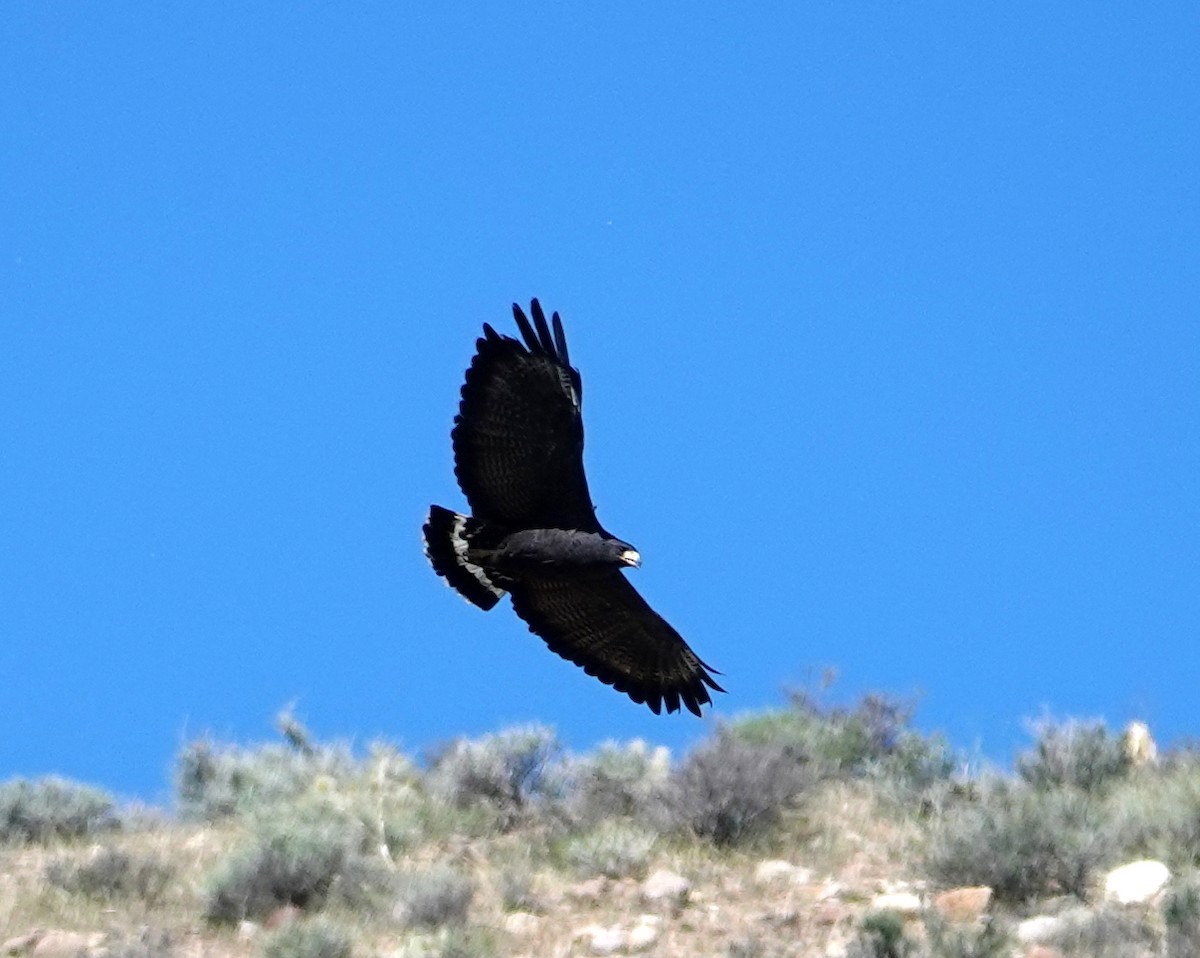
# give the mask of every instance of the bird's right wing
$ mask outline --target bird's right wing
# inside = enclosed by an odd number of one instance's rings
[[[681,704],[698,716],[702,704],[712,704],[708,689],[724,691],[679,634],[647,604],[621,572],[615,570],[595,577],[540,576],[522,579],[511,588],[514,610],[553,651],[658,714],[665,703],[668,712],[678,711]]]
[[[475,517],[515,527],[555,527],[600,532],[582,463],[581,379],[570,363],[559,314],[553,314],[553,332],[538,302],[532,301],[533,325],[516,304],[512,310],[525,342],[498,334],[487,323],[467,374],[452,435],[456,475]]]

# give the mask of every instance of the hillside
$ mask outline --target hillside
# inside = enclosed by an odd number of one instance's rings
[[[825,708],[798,694],[786,708],[734,718],[685,757],[638,742],[607,745],[587,755],[565,754],[548,728],[519,728],[449,744],[419,761],[384,742],[364,751],[316,742],[291,715],[281,716],[282,741],[249,747],[199,740],[177,757],[175,809],[120,808],[103,790],[56,779],[0,784],[0,925],[5,955],[147,958],[262,955],[273,958],[557,956],[619,954],[737,958],[822,955],[858,958],[1005,956],[1200,956],[1200,756],[1187,749],[1158,757],[1142,727],[1118,735],[1097,722],[1045,724],[1011,774],[969,768],[940,741],[914,732],[906,707],[874,696],[849,709]]]

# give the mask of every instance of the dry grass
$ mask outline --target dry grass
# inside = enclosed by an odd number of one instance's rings
[[[683,907],[649,905],[642,899],[637,878],[609,879],[596,899],[574,897],[580,878],[568,862],[557,863],[545,835],[510,831],[483,838],[439,837],[385,864],[399,877],[445,864],[469,878],[475,890],[469,908],[469,927],[489,930],[464,944],[461,939],[450,944],[497,954],[559,954],[579,929],[592,924],[632,926],[643,913],[660,912],[666,924],[657,955],[713,954],[713,941],[729,942],[776,936],[784,930],[797,941],[815,944],[829,929],[801,929],[800,915],[816,901],[825,878],[873,892],[882,876],[900,874],[911,836],[875,815],[870,797],[853,787],[829,787],[802,813],[796,813],[774,844],[725,851],[705,842],[679,838],[658,840],[647,856],[645,870],[668,869],[690,878],[694,891]],[[107,932],[110,941],[136,941],[147,927],[167,937],[174,955],[240,956],[261,954],[267,933],[248,937],[236,927],[225,928],[203,921],[208,883],[230,855],[253,838],[247,823],[227,821],[209,824],[165,824],[148,830],[118,832],[98,843],[0,849],[0,926],[14,934],[38,928]],[[54,862],[85,863],[103,847],[171,863],[175,878],[157,902],[134,900],[101,901],[60,889],[46,880],[46,867]],[[357,955],[392,954],[416,942],[437,949],[439,934],[408,927],[390,908],[357,909],[334,905],[322,911],[323,920],[351,936]],[[515,938],[503,931],[508,914],[504,877],[517,862],[530,871],[530,901],[540,925],[529,937]],[[781,855],[819,869],[813,884],[764,889],[754,885],[754,869],[763,858]],[[851,820],[871,834],[857,834],[848,826]]]
[[[48,844],[0,845],[0,927],[10,936],[42,928],[104,933],[108,958],[343,958],[347,940],[354,956],[449,958],[586,954],[580,932],[589,927],[630,929],[652,915],[660,934],[650,953],[665,957],[702,955],[748,958],[821,954],[831,945],[857,949],[874,896],[895,889],[935,892],[937,837],[982,820],[991,822],[988,843],[963,844],[963,866],[1019,854],[1025,829],[1003,827],[1002,791],[950,778],[939,741],[928,750],[888,707],[836,712],[825,729],[822,714],[805,699],[795,715],[750,722],[724,741],[731,755],[767,755],[772,761],[749,766],[772,788],[769,827],[744,830],[732,841],[692,825],[663,791],[699,782],[706,790],[700,811],[745,799],[744,781],[717,774],[675,776],[662,755],[639,746],[610,747],[602,761],[567,756],[561,766],[550,735],[492,736],[461,746],[431,774],[386,745],[359,757],[345,746],[321,747],[292,719],[299,751],[211,747],[189,781],[192,819],[127,818],[122,826],[87,838],[51,839]],[[1097,824],[1096,871],[1158,848],[1173,850],[1172,869],[1194,869],[1200,862],[1192,812],[1200,763],[1187,756],[1140,772],[1097,760],[1099,733],[1086,740],[1052,733],[1005,787],[1040,801],[1066,796],[1085,804]],[[117,879],[94,895],[69,876],[103,856],[166,864],[171,879],[156,897],[131,896]],[[223,924],[209,919],[216,883],[279,834],[293,838],[286,866],[239,873],[235,893],[257,896],[253,910],[231,904]],[[1200,934],[1200,881],[1173,896],[1169,923],[1176,937]],[[642,880],[660,869],[687,877],[692,889],[684,901],[647,902]],[[343,854],[333,860],[305,853],[314,825],[337,833]],[[1015,920],[1039,903],[1009,899],[996,905],[1001,948]],[[317,875],[321,891],[288,907],[289,891],[271,883],[304,881]],[[767,859],[783,859],[803,869],[765,883],[756,872]],[[1101,897],[1091,884],[1074,890],[1092,907]],[[298,921],[301,930],[282,935],[273,926]],[[528,912],[520,929],[509,924],[515,911]],[[354,893],[363,876],[370,877],[370,894]],[[799,776],[783,767],[789,758],[805,767]]]

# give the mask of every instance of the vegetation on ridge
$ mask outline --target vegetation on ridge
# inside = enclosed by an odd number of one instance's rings
[[[978,956],[1012,953],[1016,922],[1045,907],[1066,915],[1055,946],[1065,955],[1184,954],[1200,940],[1200,755],[1183,748],[1152,762],[1136,757],[1125,737],[1096,722],[1044,722],[1011,774],[973,769],[940,740],[914,731],[909,706],[872,695],[850,708],[826,707],[809,694],[794,694],[785,708],[734,717],[679,760],[643,742],[608,743],[585,755],[567,753],[547,726],[528,726],[452,743],[419,760],[384,742],[364,750],[317,742],[291,714],[280,717],[283,741],[250,747],[199,739],[182,748],[176,766],[176,806],[170,815],[123,809],[102,790],[57,779],[0,783],[0,923],[9,929],[62,928],[103,932],[108,955],[147,958],[204,949],[285,958],[345,958],[378,953],[479,956],[539,952],[527,942],[561,948],[584,926],[632,919],[652,906],[638,900],[638,884],[660,868],[688,877],[695,890],[659,916],[672,930],[660,954],[801,955],[839,939],[847,955]],[[917,924],[871,906],[877,892],[900,886],[923,893],[980,884],[996,896],[987,922],[952,926],[930,912]],[[1136,913],[1108,909],[1099,887],[1106,870],[1138,858],[1160,858],[1175,876],[1158,906]],[[791,886],[762,885],[754,870],[772,858],[804,868]]]

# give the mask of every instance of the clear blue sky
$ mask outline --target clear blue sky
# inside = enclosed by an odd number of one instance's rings
[[[272,716],[289,700],[320,737],[394,737],[411,749],[528,720],[554,724],[573,748],[638,735],[682,749],[712,727],[689,716],[655,717],[547,652],[505,605],[485,615],[454,596],[425,565],[418,530],[430,502],[459,507],[448,436],[463,372],[483,321],[510,329],[509,303],[535,296],[561,313],[585,384],[589,474],[602,521],[645,556],[633,582],[725,677],[714,715],[782,704],[782,689],[833,665],[843,699],[868,689],[923,695],[918,724],[1002,759],[1024,740],[1022,719],[1043,713],[1148,720],[1162,740],[1200,733],[1195,691],[1200,685],[1200,7],[1190,2],[1124,5],[911,3],[115,4],[5,2],[0,17],[0,778],[55,772],[158,800],[181,742],[207,731],[244,742],[271,736]]]

